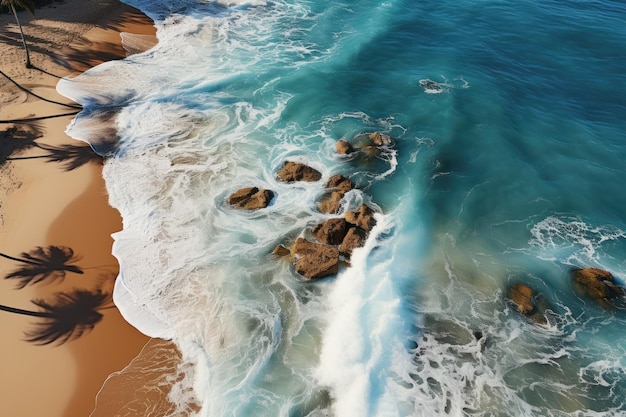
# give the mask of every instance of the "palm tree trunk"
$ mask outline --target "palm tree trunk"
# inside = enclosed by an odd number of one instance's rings
[[[52,318],[52,315],[48,313],[43,312],[39,312],[21,309],[3,305],[0,304],[0,311],[3,311],[11,313],[25,315],[34,317],[51,318]]]
[[[23,31],[22,26],[18,18],[18,16],[14,5],[13,2],[10,2],[10,5],[15,18],[18,25],[21,36],[22,42],[25,50],[26,62],[26,68],[32,68],[32,65],[30,59],[29,51],[26,43],[25,38]]]

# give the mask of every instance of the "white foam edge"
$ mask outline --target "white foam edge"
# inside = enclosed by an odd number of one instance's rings
[[[146,336],[154,338],[159,338],[168,340],[172,337],[166,334],[166,329],[170,328],[169,324],[160,319],[147,305],[138,303],[136,295],[125,285],[122,271],[120,273],[115,282],[113,294],[113,298],[114,302],[124,319]]]

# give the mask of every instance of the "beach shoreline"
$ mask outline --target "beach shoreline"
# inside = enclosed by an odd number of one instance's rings
[[[111,254],[112,234],[122,228],[120,214],[109,205],[100,164],[91,162],[68,170],[68,164],[45,158],[4,160],[8,158],[43,155],[42,149],[35,147],[11,154],[4,146],[0,179],[0,252],[16,256],[37,247],[60,246],[71,248],[77,258],[75,263],[84,269],[84,275],[67,274],[65,279],[17,288],[14,281],[0,280],[0,304],[31,310],[37,309],[31,300],[40,299],[50,300],[57,292],[77,289],[111,291],[118,268],[116,259]],[[0,14],[0,68],[7,77],[0,78],[0,119],[5,120],[45,117],[33,123],[1,123],[0,129],[7,141],[12,131],[50,147],[82,144],[64,134],[75,110],[71,101],[57,93],[56,85],[61,76],[74,76],[99,63],[124,57],[126,53],[120,33],[139,34],[146,48],[156,43],[155,28],[148,17],[128,5],[112,0],[66,0],[36,9],[34,18],[24,11],[18,13],[29,48],[33,69],[26,68],[24,51],[12,13]],[[115,309],[108,309],[92,330],[62,345],[37,346],[24,340],[24,332],[31,330],[36,320],[10,314],[0,314],[0,324],[5,332],[2,347],[3,374],[0,385],[4,400],[0,404],[0,414],[21,417],[44,415],[51,417],[77,417],[91,415],[97,394],[109,375],[124,368],[142,349],[150,339],[128,324]],[[0,273],[5,276],[16,268],[15,263],[3,258],[0,263]],[[62,104],[47,102],[18,88],[13,81],[38,95]],[[69,114],[49,119],[45,116]],[[31,400],[36,391],[37,402]],[[102,415],[114,416],[105,410]]]

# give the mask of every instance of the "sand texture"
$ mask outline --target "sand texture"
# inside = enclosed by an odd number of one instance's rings
[[[63,280],[58,274],[20,288],[20,280],[3,278],[25,264],[0,257],[0,304],[30,310],[41,310],[32,299],[54,300],[54,293],[74,290],[110,292],[118,270],[116,259],[111,255],[112,233],[122,228],[118,212],[108,205],[106,190],[101,174],[101,161],[96,157],[73,166],[73,158],[53,159],[50,151],[67,145],[86,146],[63,133],[76,109],[70,101],[57,93],[55,87],[60,77],[74,75],[104,61],[122,58],[128,53],[122,46],[120,32],[139,35],[128,49],[136,53],[156,43],[155,30],[150,19],[133,8],[113,0],[67,0],[54,2],[36,10],[35,18],[23,11],[18,14],[29,48],[33,69],[26,68],[24,51],[18,29],[12,14],[4,10],[0,17],[0,71],[30,92],[22,90],[4,76],[0,77],[0,189],[0,253],[18,257],[38,247],[60,246],[72,249],[75,259],[68,262],[81,268],[83,273],[66,272]],[[25,333],[33,330],[40,319],[0,311],[0,325],[4,333],[0,345],[0,416],[25,417],[89,417],[94,407],[96,396],[109,374],[122,369],[137,356],[149,339],[124,321],[116,308],[102,310],[103,317],[91,330],[66,343],[40,346],[25,340]],[[169,343],[160,341],[154,346],[163,348],[166,355],[176,360],[176,351]],[[15,149],[15,139],[43,145]],[[114,417],[117,413],[101,407],[96,414]],[[115,392],[117,382],[113,379],[106,392]],[[135,384],[148,385],[135,375]],[[152,346],[149,357],[157,357]],[[167,389],[156,401],[162,401]]]

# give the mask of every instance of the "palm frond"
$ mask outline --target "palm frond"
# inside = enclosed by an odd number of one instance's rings
[[[59,345],[78,338],[93,329],[95,325],[101,321],[104,316],[98,311],[112,305],[111,295],[100,290],[93,292],[85,290],[76,290],[71,293],[57,293],[53,302],[49,302],[42,299],[33,300],[32,303],[41,308],[49,316],[36,324],[36,328],[26,334],[26,341],[39,345],[55,344]]]

